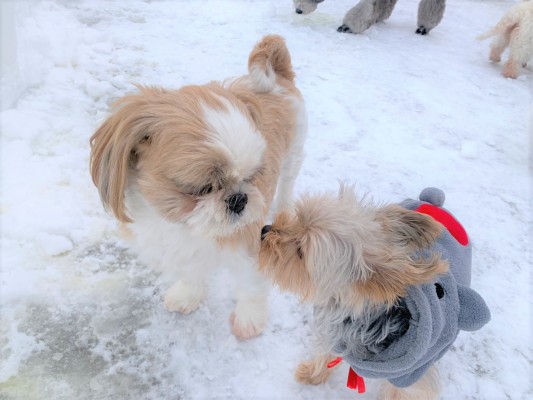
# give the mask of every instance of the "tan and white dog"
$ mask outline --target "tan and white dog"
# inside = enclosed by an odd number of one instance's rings
[[[168,310],[187,314],[195,310],[206,296],[206,280],[217,265],[223,263],[235,270],[237,279],[236,307],[230,319],[233,333],[240,338],[248,338],[260,334],[266,324],[269,283],[258,273],[258,254],[261,231],[276,193],[276,210],[282,210],[290,205],[294,183],[302,163],[307,124],[304,102],[294,83],[295,78],[288,50],[282,37],[272,34],[263,38],[250,53],[248,64],[249,74],[235,79],[172,90],[153,87],[140,87],[138,92],[119,99],[113,107],[113,112],[91,138],[91,175],[106,208],[133,233],[136,250],[142,260],[170,276],[175,282],[165,294],[164,301]]]
[[[509,50],[509,57],[503,68],[502,74],[506,77],[511,78],[517,78],[519,74],[519,69],[526,66],[533,56],[533,1],[529,0],[526,0],[511,7],[494,28],[482,35],[478,36],[478,40],[483,40],[496,35],[491,44],[491,49],[489,59],[494,62],[500,62],[502,54],[508,46]]]

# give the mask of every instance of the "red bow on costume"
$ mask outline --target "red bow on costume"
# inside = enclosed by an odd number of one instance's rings
[[[364,379],[361,375],[360,377],[350,366],[347,382],[347,387],[354,390],[357,389],[359,393],[364,393],[366,389]],[[333,368],[343,360],[342,357],[339,357],[327,364],[327,368]]]

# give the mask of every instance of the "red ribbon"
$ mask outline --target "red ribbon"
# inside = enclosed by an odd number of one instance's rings
[[[350,366],[347,383],[347,387],[354,390],[357,389],[358,393],[364,393],[366,389],[364,379],[361,375],[360,377]]]
[[[347,387],[353,390],[357,389],[358,393],[363,394],[366,389],[364,378],[360,376],[350,367],[348,375],[347,383]],[[342,360],[342,357],[339,357],[327,364],[327,368],[332,368],[339,364]]]
[[[337,365],[343,360],[342,357],[339,357],[327,364],[327,369],[335,367]]]

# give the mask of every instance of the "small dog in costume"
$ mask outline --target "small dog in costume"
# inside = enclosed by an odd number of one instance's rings
[[[470,288],[471,260],[471,246],[465,230],[449,212],[443,208],[444,194],[440,189],[426,188],[420,195],[420,201],[409,199],[397,205],[376,206],[360,201],[350,187],[341,186],[338,196],[320,195],[303,197],[296,205],[295,215],[284,212],[277,215],[273,223],[263,228],[260,255],[261,270],[271,278],[283,289],[297,293],[304,300],[314,304],[314,330],[317,345],[315,358],[300,364],[296,372],[298,382],[309,384],[323,384],[331,374],[331,367],[340,357],[351,365],[349,383],[364,391],[364,378],[386,378],[380,392],[380,399],[437,399],[440,391],[438,376],[433,363],[444,355],[461,330],[471,331],[478,330],[490,320],[490,312],[481,296]]]
[[[374,24],[385,20],[390,17],[397,0],[361,0],[358,4],[349,10],[344,17],[343,24],[336,30],[339,32],[345,32],[359,34],[363,32]],[[442,20],[445,8],[445,0],[421,0],[418,9],[418,20],[416,34],[427,35],[430,30],[436,27]],[[318,4],[325,0],[293,0],[296,13],[301,14],[308,14],[316,10]]]
[[[492,36],[496,36],[491,44],[491,51],[488,59],[494,62],[500,62],[502,53],[509,47],[509,59],[505,64],[502,73],[505,77],[512,78],[517,78],[519,74],[519,69],[526,66],[533,56],[533,1],[526,0],[511,7],[504,17],[500,20],[494,28],[482,35],[478,36],[478,40],[483,40]]]

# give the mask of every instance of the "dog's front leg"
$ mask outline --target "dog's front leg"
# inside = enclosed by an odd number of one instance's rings
[[[189,242],[191,249],[190,253],[188,257],[183,257],[183,252],[167,252],[162,260],[162,269],[168,275],[169,273],[175,282],[166,292],[164,298],[164,302],[167,310],[184,314],[188,314],[197,309],[206,296],[207,292],[206,284],[208,278],[219,262],[219,252],[213,244],[202,242],[202,246],[192,247],[196,244],[193,241]]]
[[[393,10],[397,0],[361,0],[358,4],[349,10],[344,17],[342,25],[337,30],[338,32],[342,32],[358,34],[362,33],[375,23],[381,22],[389,18]]]
[[[268,316],[268,295],[270,288],[270,283],[258,272],[258,263],[257,258],[249,255],[243,249],[236,253],[231,263],[231,268],[235,270],[235,275],[237,280],[236,295],[236,304],[234,312],[230,315],[230,321],[232,333],[238,338],[245,339],[259,335],[264,329],[266,325]]]
[[[439,398],[440,388],[440,382],[437,370],[435,366],[431,366],[422,377],[411,386],[404,388],[399,388],[393,385],[388,381],[384,381],[381,387],[378,399],[381,400],[435,400]]]
[[[295,378],[299,383],[306,384],[316,385],[325,383],[331,375],[333,371],[333,368],[328,368],[328,364],[336,358],[333,354],[323,354],[317,356],[312,359],[300,363],[295,372]]]
[[[445,9],[445,0],[421,0],[419,4],[418,13],[418,18],[416,34],[426,35],[441,22]]]

